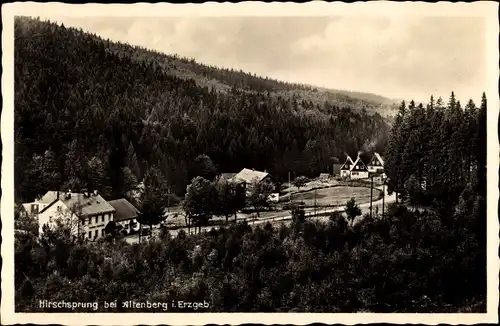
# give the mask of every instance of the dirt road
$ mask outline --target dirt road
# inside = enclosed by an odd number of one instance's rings
[[[286,223],[291,221],[292,217],[289,211],[278,211],[276,212],[270,212],[262,213],[260,218],[254,219],[247,217],[246,218],[242,217],[238,219],[239,221],[246,220],[251,225],[256,225],[269,222],[273,223]],[[339,206],[341,207],[327,208],[317,208],[315,213],[314,208],[306,208],[305,213],[309,219],[327,221],[329,217],[324,215],[337,211],[344,211],[345,206]],[[364,203],[359,205],[363,214],[357,217],[353,223],[358,223],[363,219],[363,215],[368,214],[370,210],[370,203]],[[378,212],[382,214],[382,199],[372,202],[372,211],[375,215],[378,206]],[[193,228],[184,227],[174,230],[169,230],[171,236],[175,238],[181,229],[188,234],[188,232],[194,233]],[[396,198],[394,193],[391,195],[385,195],[385,207],[387,210],[387,205],[394,202]],[[138,243],[138,236],[128,236],[125,240],[129,243]],[[221,226],[218,225],[214,226],[201,227],[201,232],[207,232],[213,229],[217,229]],[[154,229],[153,232],[155,235],[159,233],[159,229]],[[379,190],[384,191],[380,186]]]

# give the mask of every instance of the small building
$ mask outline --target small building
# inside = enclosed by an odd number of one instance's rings
[[[369,172],[373,174],[378,174],[383,173],[384,169],[384,162],[383,158],[379,154],[375,152],[372,158],[367,166]]]
[[[39,227],[39,234],[42,234],[44,225],[54,227],[58,221],[64,224],[69,225],[73,234],[82,236],[84,239],[93,240],[105,236],[105,225],[114,219],[115,209],[95,191],[92,193],[78,193],[54,191],[48,191],[40,200],[33,203],[29,203],[32,214],[38,219]],[[31,205],[38,203],[43,206],[37,208]],[[32,213],[37,211],[39,213]]]
[[[244,184],[248,191],[251,191],[251,185],[255,183],[267,182],[274,183],[272,178],[270,174],[266,172],[257,171],[253,169],[244,168],[243,170],[238,173],[231,179],[233,182],[242,183]]]
[[[125,229],[128,229],[130,224],[138,223],[137,218],[140,212],[126,199],[122,198],[123,199],[112,200],[108,202],[115,210],[114,219],[115,223]]]
[[[352,159],[351,159],[349,155],[347,155],[347,158],[343,165],[340,168],[340,176],[345,178],[349,178],[351,175],[351,169],[354,163]]]
[[[353,179],[364,179],[369,177],[369,173],[367,167],[361,159],[359,155],[358,156],[356,160],[352,165],[350,171],[350,178]]]
[[[329,180],[330,176],[328,173],[321,173],[319,177],[319,180],[323,182],[327,182]]]

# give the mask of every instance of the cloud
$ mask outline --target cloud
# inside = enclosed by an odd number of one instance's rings
[[[484,21],[477,17],[435,17],[407,16],[403,17],[363,16],[326,17],[229,17],[101,18],[56,18],[68,25],[76,26],[111,39],[152,48],[162,52],[179,54],[207,64],[238,69],[261,75],[334,88],[371,92],[392,97],[426,100],[431,93],[447,97],[452,89],[460,96],[478,98],[485,87],[485,56]]]

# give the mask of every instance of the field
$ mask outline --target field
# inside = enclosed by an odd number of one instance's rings
[[[286,189],[284,192],[292,190],[292,200],[295,202],[304,202],[307,207],[314,207],[314,199],[316,191],[316,206],[335,206],[344,205],[350,199],[354,197],[358,204],[367,204],[370,200],[370,188],[366,187],[346,186],[338,185],[337,181],[332,179],[327,182],[320,182],[316,180],[310,182],[305,186],[300,188],[300,192],[297,192],[297,188]],[[181,206],[169,207],[168,217],[165,224],[170,227],[186,226],[183,212]],[[289,210],[281,210],[281,206],[289,201],[288,194],[280,196],[280,205],[277,206],[277,211],[265,212],[260,213],[261,219],[277,218],[289,215]],[[237,213],[237,219],[242,220],[253,217],[251,214]],[[376,201],[380,193],[380,190],[373,188],[373,200]],[[213,221],[222,220],[226,219],[223,217],[217,217],[213,216]],[[324,188],[319,188],[314,191],[315,187],[326,187]],[[234,220],[234,215],[229,219]]]
[[[314,206],[315,194],[316,193],[316,206],[344,205],[349,200],[354,197],[357,203],[360,204],[365,203],[370,201],[370,188],[364,187],[335,186],[337,187],[332,187],[306,191],[292,194],[292,200],[298,202],[304,202],[306,206]],[[380,191],[376,189],[373,189],[373,199],[375,200],[378,198]]]

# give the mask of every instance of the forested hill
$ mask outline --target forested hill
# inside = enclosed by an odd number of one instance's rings
[[[270,92],[270,96],[310,101],[315,104],[321,105],[326,101],[337,106],[347,106],[356,111],[360,111],[364,108],[369,113],[378,113],[385,117],[393,117],[397,112],[398,103],[391,99],[374,94],[331,89],[302,84],[290,83],[268,78],[259,77],[254,74],[244,72],[240,70],[226,69],[214,66],[205,65],[197,62],[193,59],[161,53],[150,49],[116,42],[106,42],[106,47],[111,52],[129,57],[137,61],[158,64],[169,74],[184,79],[193,79],[199,87],[215,88],[221,92],[229,93],[234,88],[247,92]]]
[[[342,160],[345,152],[355,156],[359,149],[374,149],[383,151],[387,142],[389,126],[379,114],[369,115],[366,110],[352,111],[349,103],[339,106],[330,102],[317,104],[299,97],[281,96],[276,94],[298,87],[271,81],[271,85],[284,85],[273,93],[260,90],[244,91],[242,84],[247,83],[242,74],[228,73],[226,79],[234,78],[232,88],[223,92],[217,87],[202,87],[193,79],[182,78],[170,73],[154,59],[138,60],[134,57],[143,52],[133,47],[115,44],[84,32],[29,18],[17,18],[15,22],[15,123],[16,195],[18,200],[30,200],[49,189],[70,189],[77,191],[84,188],[97,189],[110,198],[121,196],[137,182],[151,165],[157,165],[176,194],[183,194],[188,183],[192,163],[197,156],[205,154],[211,158],[220,172],[235,172],[244,167],[267,170],[278,178],[286,176],[290,172],[309,175],[326,172],[336,158]],[[224,70],[208,69],[214,73],[224,74]],[[265,84],[265,79],[247,79]]]

